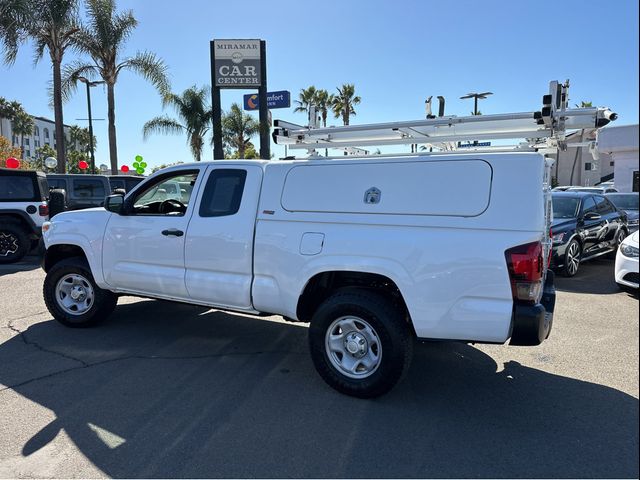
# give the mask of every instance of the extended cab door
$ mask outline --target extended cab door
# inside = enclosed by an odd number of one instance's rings
[[[253,245],[255,225],[263,173],[262,167],[255,165],[219,165],[209,166],[198,196],[197,208],[194,212],[187,232],[185,250],[186,286],[190,297],[196,301],[241,309],[248,309],[252,308],[251,289],[253,270]]]
[[[195,207],[191,196],[196,194],[201,177],[206,167],[197,166],[176,170],[172,170],[151,180],[125,199],[125,211],[123,215],[113,213],[108,222],[103,239],[103,273],[107,283],[116,289],[148,294],[152,296],[166,296],[184,299],[188,298],[185,283],[184,250],[187,227]],[[179,194],[173,191],[178,186]]]

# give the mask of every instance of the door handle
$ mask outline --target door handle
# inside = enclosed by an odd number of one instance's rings
[[[180,230],[176,229],[166,229],[168,230],[163,230],[161,233],[166,236],[173,236],[180,237],[184,235],[184,232]]]

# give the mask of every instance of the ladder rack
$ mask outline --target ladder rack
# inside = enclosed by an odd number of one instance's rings
[[[467,116],[462,117],[446,116],[420,120],[322,128],[306,127],[279,120],[274,123],[273,139],[276,144],[285,145],[292,149],[306,149],[312,152],[318,148],[335,148],[396,145],[430,144],[434,147],[449,150],[451,142],[508,139],[525,139],[530,148],[559,149],[566,149],[566,131],[589,128],[599,128],[616,119],[617,115],[607,107],[567,108],[569,83],[561,84],[554,80],[550,85],[550,93],[543,96],[543,106],[540,111],[489,115]],[[463,151],[471,151],[467,147]]]

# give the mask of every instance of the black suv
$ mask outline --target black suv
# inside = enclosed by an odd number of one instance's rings
[[[102,206],[107,195],[111,194],[112,190],[108,177],[103,175],[81,174],[47,174],[47,180],[50,189],[65,190],[64,210],[76,210]]]
[[[44,172],[39,172],[0,168],[0,264],[17,262],[33,248],[37,247],[42,235],[41,226],[49,217],[49,209],[48,204],[49,190]]]
[[[114,191],[117,189],[122,190],[126,193],[130,191],[141,182],[146,178],[142,176],[118,175],[111,175],[108,177],[111,186],[111,190]]]
[[[601,195],[586,192],[572,191],[552,192],[553,210],[553,221],[552,225],[553,245],[552,267],[557,269],[567,276],[574,276],[578,271],[580,263],[610,252],[615,252],[628,233],[627,220],[626,214],[615,207],[608,199]]]

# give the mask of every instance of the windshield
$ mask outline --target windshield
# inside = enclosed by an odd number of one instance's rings
[[[612,202],[613,202],[616,207],[623,210],[639,210],[639,200],[640,196],[637,194],[629,194],[627,195],[610,195],[606,197]]]
[[[575,197],[565,197],[553,196],[552,200],[553,204],[553,215],[554,219],[563,218],[576,218],[578,210],[580,199]]]

